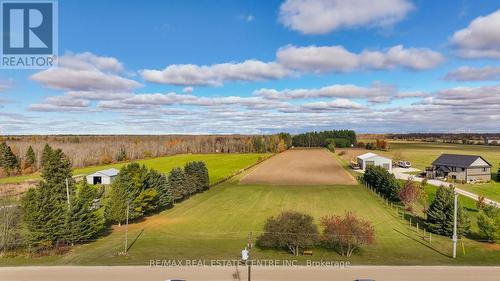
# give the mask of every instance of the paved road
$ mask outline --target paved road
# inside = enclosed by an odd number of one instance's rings
[[[436,281],[468,281],[472,280],[497,281],[500,274],[500,267],[480,267],[438,266],[434,267],[414,266],[355,266],[346,268],[316,267],[252,267],[252,281],[294,281],[347,280],[354,280],[358,278],[371,278],[376,280],[393,281]],[[161,281],[174,278],[179,278],[191,281],[224,281],[247,280],[246,268],[241,267],[237,269],[233,267],[166,267],[128,266],[126,267],[20,267],[0,268],[0,280],[5,281],[131,281]]]

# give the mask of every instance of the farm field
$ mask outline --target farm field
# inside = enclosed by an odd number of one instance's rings
[[[413,167],[423,170],[428,166],[442,153],[480,155],[489,161],[492,165],[493,180],[489,183],[471,184],[458,184],[457,186],[460,188],[488,198],[496,201],[500,201],[500,183],[495,180],[500,161],[500,146],[495,146],[473,145],[421,142],[413,142],[397,141],[390,144],[391,149],[388,151],[371,151],[364,149],[338,149],[337,152],[346,151],[346,154],[341,157],[347,162],[358,155],[368,152],[372,152],[389,157],[394,157],[397,153],[401,159],[411,161]]]
[[[369,190],[359,185],[305,185],[298,182],[294,185],[264,185],[240,184],[239,180],[246,175],[242,174],[212,188],[208,191],[194,196],[170,209],[129,226],[130,247],[128,257],[119,256],[118,252],[123,250],[125,227],[114,227],[110,234],[94,242],[78,246],[65,255],[26,259],[22,257],[0,259],[2,265],[38,264],[55,265],[148,265],[151,259],[236,259],[246,243],[248,234],[252,232],[254,239],[262,232],[265,221],[269,216],[276,215],[285,210],[293,210],[307,213],[314,216],[317,224],[321,216],[351,211],[372,222],[375,228],[376,243],[365,247],[348,260],[354,265],[365,264],[419,265],[460,264],[493,265],[500,263],[500,250],[487,244],[464,239],[464,245],[467,252],[465,256],[460,252],[456,261],[449,258],[451,251],[451,239],[434,235],[431,244],[423,240],[414,227],[410,227],[395,210],[386,205]],[[313,249],[313,256],[303,256],[295,257],[284,251],[268,250],[256,248],[251,252],[254,259],[295,259],[303,263],[308,259],[321,260],[346,260],[335,252],[319,248]]]
[[[235,173],[241,169],[251,165],[262,159],[267,158],[273,154],[268,153],[250,153],[246,154],[183,154],[133,161],[145,165],[149,168],[155,169],[161,172],[169,172],[172,168],[184,166],[187,162],[196,161],[203,161],[206,163],[209,170],[210,180],[212,184]],[[114,168],[118,169],[131,162],[123,162],[114,164],[88,167],[73,170],[73,175],[86,175],[103,169]],[[0,184],[5,183],[15,183],[30,179],[39,179],[39,174],[33,174],[31,175],[2,178],[0,180]]]
[[[260,184],[283,185],[353,185],[358,183],[334,158],[331,152],[325,149],[292,149],[278,155],[260,164],[256,168],[241,179],[240,183],[245,184]]]

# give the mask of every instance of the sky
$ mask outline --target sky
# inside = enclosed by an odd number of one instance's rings
[[[461,132],[500,132],[500,2],[493,0],[468,1],[394,0],[329,0],[205,1],[201,0],[137,1],[94,1],[58,0],[58,67],[41,70],[0,70],[0,134],[267,134],[279,132],[297,133],[312,130],[353,129],[360,133]]]

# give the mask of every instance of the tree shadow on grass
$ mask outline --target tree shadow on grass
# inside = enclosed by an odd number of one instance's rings
[[[415,238],[408,235],[397,229],[394,228],[392,229],[404,236],[426,247],[440,254],[445,257],[452,258],[451,256],[440,251],[423,242],[418,239],[415,239]]]

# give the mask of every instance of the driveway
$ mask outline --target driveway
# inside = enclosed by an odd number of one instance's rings
[[[396,167],[391,171],[397,179],[406,180],[410,177],[413,177],[413,180],[420,182],[424,179],[408,173],[420,171],[419,169],[411,168],[404,168]],[[461,195],[465,196],[476,201],[480,200],[478,195],[459,188],[455,187],[455,191]],[[448,187],[451,183],[434,179],[428,179],[427,183],[438,187],[442,185]],[[500,203],[496,201],[489,199],[485,198],[484,201],[486,204],[500,208]],[[355,170],[356,172],[363,173],[363,170]]]

